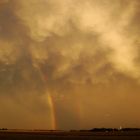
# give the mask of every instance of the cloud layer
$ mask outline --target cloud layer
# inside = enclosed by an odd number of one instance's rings
[[[78,128],[87,128],[97,126],[117,126],[118,122],[128,126],[132,124],[135,126],[130,118],[137,119],[140,114],[135,112],[133,117],[123,107],[119,112],[124,116],[121,118],[117,118],[115,113],[117,109],[126,98],[127,102],[124,106],[128,109],[132,100],[137,101],[138,94],[139,90],[140,68],[139,47],[140,43],[139,38],[139,16],[140,12],[139,8],[140,4],[139,0],[114,0],[112,4],[112,0],[86,0],[37,0],[1,0],[0,5],[0,93],[4,105],[8,99],[7,107],[2,109],[4,116],[8,114],[9,107],[23,113],[27,114],[24,119],[19,115],[18,118],[27,122],[34,118],[27,126],[23,124],[19,126],[14,124],[8,125],[7,119],[3,118],[3,125],[7,125],[12,128],[16,127],[31,128],[43,128],[52,129],[51,124],[45,125],[51,120],[52,107],[50,107],[48,96],[51,95],[54,109],[57,128],[65,129]],[[11,121],[15,120],[17,116],[13,111]],[[41,120],[41,116],[46,123],[40,122],[36,122],[37,119]],[[130,115],[129,119],[125,123],[126,115]],[[69,124],[65,125],[67,120],[71,120]],[[93,112],[88,109],[94,107]],[[22,109],[19,111],[18,105]],[[41,115],[37,115],[40,110]],[[87,119],[86,113],[90,117]],[[101,118],[97,116],[106,116]],[[27,110],[30,105],[31,109]],[[112,99],[114,102],[110,103]],[[105,108],[102,107],[106,104]],[[132,95],[130,94],[136,92]]]

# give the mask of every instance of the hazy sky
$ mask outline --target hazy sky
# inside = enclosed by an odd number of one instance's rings
[[[32,129],[89,129],[95,127],[140,127],[140,39],[140,0],[0,0],[0,127]]]

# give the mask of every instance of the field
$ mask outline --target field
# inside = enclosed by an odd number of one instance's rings
[[[132,132],[74,132],[56,131],[11,131],[7,130],[9,131],[1,131],[0,134],[0,140],[74,140],[72,139],[81,140],[139,140],[140,138],[140,131]]]

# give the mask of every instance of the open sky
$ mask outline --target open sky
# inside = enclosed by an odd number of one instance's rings
[[[140,127],[140,37],[140,0],[0,0],[0,127],[31,129],[89,129],[95,127]]]

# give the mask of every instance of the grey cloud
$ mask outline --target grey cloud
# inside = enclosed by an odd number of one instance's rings
[[[96,125],[103,125],[117,126],[117,123],[122,121],[121,118],[116,118],[113,109],[117,110],[117,107],[121,107],[117,103],[118,100],[123,104],[124,98],[129,99],[125,107],[130,107],[129,101],[133,100],[137,102],[139,87],[140,68],[139,53],[139,22],[138,18],[139,14],[139,0],[113,0],[108,0],[104,1],[100,0],[63,0],[59,1],[55,0],[14,0],[8,1],[3,0],[0,4],[0,90],[0,96],[4,99],[3,104],[6,105],[6,97],[8,101],[7,107],[3,108],[3,113],[7,116],[9,107],[14,108],[19,111],[18,105],[20,106],[22,114],[30,115],[25,117],[23,122],[31,122],[30,126],[21,125],[26,128],[40,127],[45,128],[43,121],[37,121],[37,119],[41,119],[48,123],[51,117],[51,102],[48,97],[51,94],[56,114],[57,128],[67,129],[78,126],[77,128],[86,128],[91,127],[93,117],[95,117],[93,121]],[[109,112],[114,115],[111,120],[115,122],[110,124],[109,120],[104,117],[102,122],[98,117]],[[120,112],[125,118],[129,113],[129,109],[125,112],[123,108]],[[71,123],[66,126],[64,118],[72,118]],[[130,91],[134,92],[131,100]],[[11,120],[15,119],[16,115],[14,113]],[[34,117],[39,111],[41,115]],[[111,104],[111,98],[115,102]],[[93,107],[95,111],[89,111]],[[4,122],[9,118],[3,118]],[[9,127],[15,127],[12,123]],[[45,127],[51,129],[51,125]],[[103,123],[96,123],[97,120]],[[19,115],[19,121],[22,117]],[[91,117],[87,118],[86,114]],[[48,116],[48,120],[44,119]],[[30,121],[32,117],[34,120]]]

